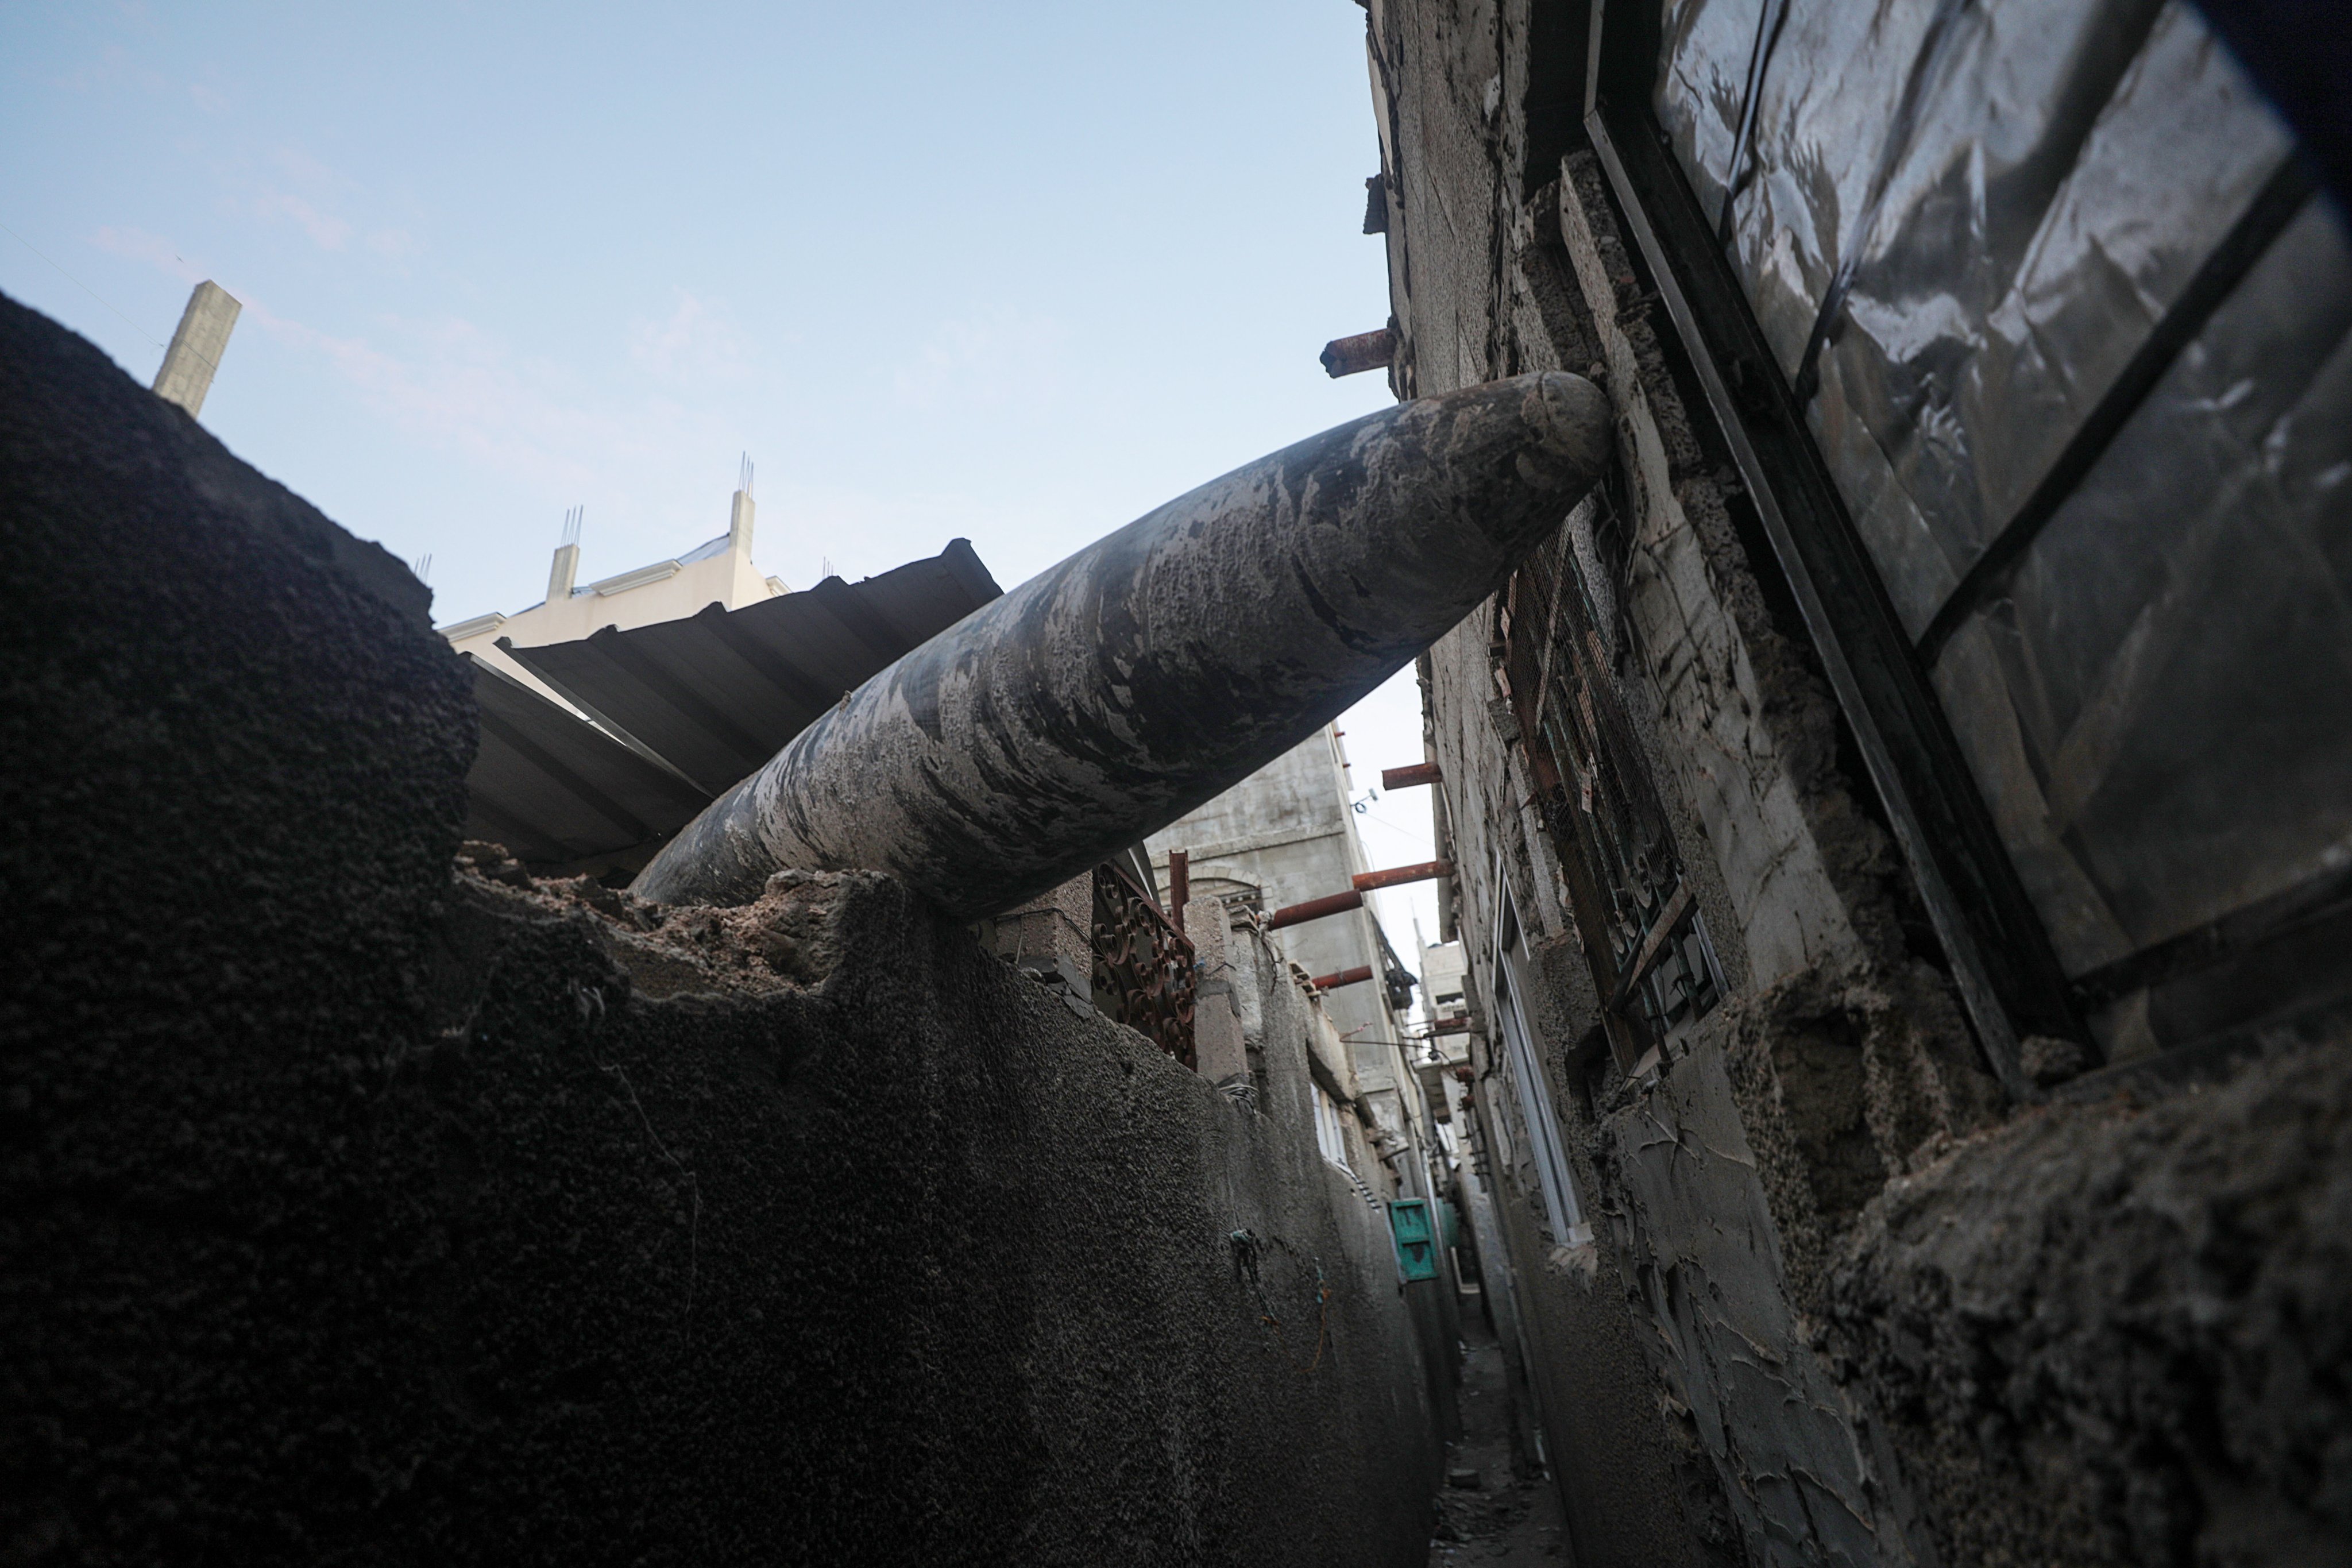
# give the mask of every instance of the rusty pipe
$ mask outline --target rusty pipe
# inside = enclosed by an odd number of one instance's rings
[[[1370,965],[1364,965],[1314,977],[1310,983],[1317,991],[1326,991],[1365,982],[1372,978],[1375,972]]]
[[[1363,894],[1351,890],[1308,900],[1278,909],[1263,922],[1263,930],[1273,931],[1360,908],[1363,903]]]
[[[1244,466],[1148,513],[971,615],[866,681],[680,831],[635,879],[636,894],[661,902],[744,903],[780,868],[877,869],[897,874],[953,916],[977,919],[1043,893],[1177,818],[1296,746],[1440,637],[1496,590],[1601,475],[1612,447],[1608,401],[1580,376],[1541,372],[1380,410]]]
[[[1382,771],[1381,788],[1390,791],[1440,783],[1441,765],[1434,761]]]
[[[1354,874],[1351,878],[1352,888],[1360,893],[1444,878],[1451,875],[1453,868],[1446,860],[1438,860],[1381,870]]]
[[[1328,375],[1335,379],[1390,365],[1395,357],[1398,335],[1392,329],[1383,328],[1374,331],[1332,340],[1327,343],[1318,358]]]
[[[1436,861],[1379,871],[1355,874],[1351,877],[1352,889],[1277,909],[1264,923],[1264,929],[1271,931],[1361,908],[1365,892],[1450,876],[1452,868],[1449,862]]]

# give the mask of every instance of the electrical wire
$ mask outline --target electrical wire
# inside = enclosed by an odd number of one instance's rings
[[[7,233],[77,286],[121,320],[143,339],[160,350],[166,347],[162,342],[151,336],[126,314],[79,279],[16,231],[0,223],[0,230]]]

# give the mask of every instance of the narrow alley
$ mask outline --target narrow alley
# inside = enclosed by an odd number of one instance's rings
[[[283,108],[116,63],[162,7],[97,8],[11,81],[69,126],[166,98],[131,182],[24,139],[76,263],[163,278],[181,330],[109,342],[70,293],[0,297],[0,1565],[812,1564],[940,1568],[2352,1568],[2352,8],[2215,0],[1314,0],[1312,6],[988,8],[783,5],[704,18],[537,18],[611,53],[604,91],[577,95],[384,9],[349,43],[244,9],[236,48],[293,41],[305,107],[347,147],[453,140],[436,245],[522,208],[526,258],[502,270],[243,184],[196,205],[306,248],[267,289],[131,221],[206,163],[328,182],[289,132],[200,130]],[[388,487],[432,450],[465,469],[463,504]],[[324,364],[366,422],[296,430]],[[1266,239],[1288,224],[1350,247],[1311,266]],[[743,334],[698,268],[738,266]],[[457,319],[546,311],[536,341]],[[672,197],[709,161],[725,202]]]
[[[1445,1489],[1440,1494],[1438,1522],[1428,1557],[1430,1568],[1481,1563],[1495,1568],[1553,1568],[1576,1562],[1566,1537],[1558,1493],[1531,1466],[1515,1456],[1512,1396],[1501,1348],[1483,1319],[1471,1312],[1464,1320],[1465,1357],[1461,1385],[1462,1437],[1448,1447]]]

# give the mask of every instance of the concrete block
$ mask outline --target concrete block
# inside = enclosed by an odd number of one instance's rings
[[[152,388],[158,395],[184,408],[192,417],[198,416],[241,309],[241,303],[216,284],[209,280],[199,283],[191,295]]]
[[[1237,1075],[1246,1079],[1251,1072],[1242,1020],[1234,1004],[1233,970],[1227,957],[1230,933],[1217,906],[1211,904],[1189,910],[1188,935],[1193,942],[1196,961],[1196,996],[1193,1024],[1196,1070],[1211,1082],[1221,1083]]]

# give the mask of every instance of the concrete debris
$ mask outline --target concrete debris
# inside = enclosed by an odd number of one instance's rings
[[[659,996],[700,989],[821,989],[842,959],[842,948],[834,916],[843,896],[875,879],[875,873],[786,870],[771,876],[758,900],[735,907],[656,904],[587,876],[535,880],[499,846],[468,840],[457,859],[459,879],[480,888],[496,887],[503,898],[520,896],[539,909],[593,915],[601,942],[644,987]]]
[[[1851,1383],[1877,1389],[1876,1405],[1935,1508],[1945,1563],[2047,1563],[2062,1542],[2074,1561],[2220,1564],[2344,1563],[2352,1518],[2352,1057],[2339,1042],[2281,1052],[2219,1087],[2140,1103],[2051,1104],[1962,1142],[1922,1171],[1893,1180],[1864,1213],[1829,1282],[1822,1344]]]

